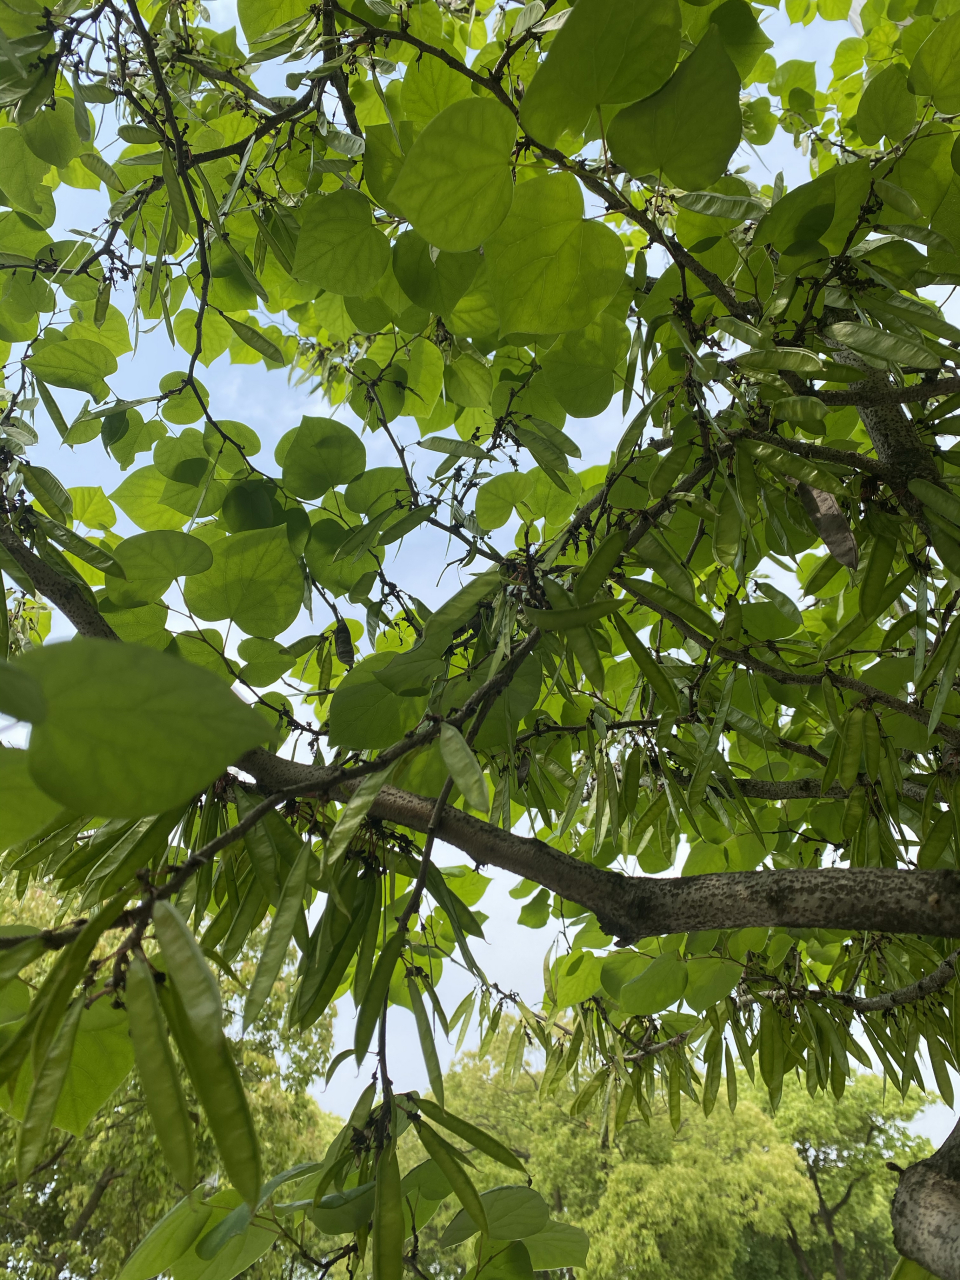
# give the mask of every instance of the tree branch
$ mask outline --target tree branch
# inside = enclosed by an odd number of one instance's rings
[[[88,1224],[96,1210],[102,1198],[112,1181],[124,1176],[123,1171],[118,1171],[113,1165],[107,1165],[97,1180],[87,1201],[69,1231],[69,1239],[78,1240],[83,1231]]]
[[[817,993],[811,993],[813,997],[835,1000],[858,1013],[885,1012],[909,1004],[916,1003],[945,988],[955,975],[960,948],[950,953],[936,970],[916,982],[902,988],[871,997],[861,997],[845,991],[836,992],[827,990],[819,997]]]
[[[617,583],[642,604],[668,621],[683,635],[707,649],[712,649],[714,655],[748,668],[784,684],[812,687],[820,685],[824,674],[823,669],[817,674],[804,674],[782,669],[753,656],[747,648],[733,649],[713,642],[679,616],[650,600],[643,592],[643,580],[621,579]],[[855,678],[829,671],[830,680],[835,686],[858,694],[866,700],[877,703],[924,725],[929,725],[930,712]],[[941,720],[936,729],[937,734],[953,746],[960,746],[960,729],[945,725]]]
[[[541,885],[596,914],[602,928],[625,944],[645,936],[720,928],[733,929],[746,927],[829,928],[960,937],[960,871],[904,871],[888,868],[797,870],[721,873],[666,879],[634,878],[587,864],[540,841],[504,830],[447,805],[436,826],[436,837],[469,855],[479,865],[493,865]],[[372,806],[369,815],[426,834],[430,828],[436,801],[385,785]],[[318,769],[260,752],[244,758],[243,767],[255,777],[262,770],[273,791],[280,785],[308,794],[316,789]],[[818,796],[820,782],[810,779]]]
[[[10,524],[0,521],[0,543],[29,578],[37,592],[45,597],[60,610],[80,635],[111,640],[120,639],[106,620],[86,597],[80,587],[48,565],[20,541]]]
[[[892,383],[885,387],[878,386],[851,391],[821,390],[811,392],[825,404],[832,407],[857,406],[861,404],[878,407],[920,402],[936,397],[952,395],[960,391],[960,376],[952,376],[928,382],[924,381],[908,386],[897,386]]]

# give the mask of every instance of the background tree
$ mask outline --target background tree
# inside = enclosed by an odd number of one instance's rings
[[[748,0],[543,3],[498,8],[375,0],[240,0],[238,31],[220,31],[192,0],[0,2],[1,341],[5,344],[0,569],[12,592],[1,639],[0,707],[29,730],[29,746],[0,751],[2,870],[16,897],[40,883],[56,902],[45,929],[4,938],[0,974],[8,1011],[0,1073],[18,1114],[16,1174],[24,1182],[85,1085],[123,1079],[131,1050],[165,1161],[185,1191],[202,1175],[182,1065],[232,1186],[185,1200],[126,1265],[125,1280],[151,1269],[241,1269],[288,1231],[354,1234],[332,1259],[398,1280],[428,1209],[452,1192],[489,1276],[574,1266],[582,1247],[524,1180],[524,1163],[446,1111],[433,1031],[478,1024],[488,1045],[506,1009],[518,1015],[513,1062],[531,1036],[550,1081],[578,1081],[578,1108],[598,1107],[608,1141],[638,1113],[715,1100],[755,1065],[775,1108],[791,1072],[838,1098],[866,1041],[901,1094],[921,1080],[921,1049],[945,1097],[958,1059],[954,941],[960,931],[954,791],[960,732],[960,506],[954,450],[959,334],[928,291],[960,282],[956,132],[960,17],[945,0],[870,0],[861,37],[839,41],[828,91],[818,91],[812,64],[777,58]],[[283,1025],[304,1033],[349,989],[358,1005],[353,1055],[375,1078],[315,1169],[276,1170],[225,1035],[221,979],[269,914],[269,929],[240,1019],[257,1025],[293,940],[300,951]],[[563,918],[537,1009],[488,982],[470,948],[485,880],[434,862],[435,838],[521,878],[525,919]],[[346,417],[307,416],[264,457],[256,432],[222,416],[199,373],[225,351],[303,381]],[[943,1278],[958,1274],[956,1137],[904,1173],[893,1202],[897,1248]],[[401,1002],[415,1014],[435,1101],[419,1099],[389,1074],[389,1007]],[[742,142],[761,149],[780,127],[811,156],[811,182],[758,184],[734,157]],[[108,383],[151,325],[174,345],[166,372],[123,400]],[[616,398],[625,429],[610,459],[577,471],[582,427]],[[516,1185],[481,1199],[459,1142],[501,1158]],[[77,485],[50,439],[103,456],[103,485]],[[392,555],[405,538],[417,561],[449,571],[432,595]],[[441,974],[453,962],[471,975],[472,995],[448,1016]],[[396,1144],[413,1129],[426,1167],[401,1175]],[[72,230],[70,187],[91,191],[93,226]],[[79,633],[70,643],[42,644],[51,607]],[[50,952],[32,989],[16,976]]]
[[[832,1096],[814,1099],[795,1081],[790,1081],[774,1120],[777,1130],[792,1144],[802,1160],[818,1200],[806,1233],[800,1214],[790,1213],[787,1243],[796,1260],[798,1275],[806,1279],[832,1273],[839,1280],[855,1277],[880,1280],[891,1272],[897,1260],[889,1227],[889,1203],[897,1182],[894,1166],[909,1164],[930,1155],[930,1142],[911,1133],[907,1126],[924,1104],[915,1092],[905,1099],[885,1088],[882,1078],[858,1072],[839,1101]]]
[[[28,1280],[115,1275],[143,1237],[183,1196],[158,1152],[157,1139],[137,1075],[130,1075],[88,1121],[75,1124],[72,1131],[55,1128],[35,1167],[20,1185],[16,1168],[17,1121],[0,1112],[0,1139],[4,1155],[0,1167],[0,1260],[11,1275]],[[254,1031],[231,1041],[268,1159],[277,1168],[308,1161],[331,1140],[340,1123],[320,1110],[308,1089],[329,1063],[330,1019],[326,1017],[305,1035],[290,1038],[280,1029],[287,985],[293,976],[289,970],[281,976]],[[317,1273],[290,1241],[280,1237],[272,1248],[249,1268],[250,1280],[269,1280]],[[187,1079],[181,1076],[196,1131],[198,1175],[213,1187],[221,1173],[215,1145]],[[252,978],[262,934],[253,936],[235,964],[236,979],[224,992],[232,1005]],[[51,906],[36,889],[15,906],[18,921],[47,919]],[[7,894],[0,904],[0,918],[10,918],[12,904]],[[8,1113],[10,1098],[4,1090],[0,1103]]]
[[[884,1091],[880,1077],[856,1073],[841,1100],[813,1098],[794,1080],[786,1084],[782,1104],[772,1118],[767,1096],[742,1075],[736,1112],[722,1106],[707,1118],[685,1102],[676,1127],[662,1104],[647,1123],[636,1117],[609,1138],[593,1112],[569,1113],[578,1093],[568,1080],[554,1090],[527,1067],[513,1077],[494,1064],[507,1048],[506,1042],[483,1062],[470,1055],[446,1080],[447,1100],[462,1116],[491,1125],[499,1138],[523,1158],[554,1212],[589,1234],[588,1275],[600,1280],[626,1275],[661,1280],[684,1276],[782,1277],[786,1280],[849,1276],[883,1280],[897,1262],[889,1219],[889,1201],[897,1181],[886,1162],[909,1163],[930,1155],[930,1143],[905,1127],[925,1103],[914,1091],[906,1100]],[[435,1247],[451,1215],[449,1210],[430,1223],[421,1240],[420,1266],[434,1274],[447,1274],[457,1255]],[[481,1176],[492,1184],[501,1182],[500,1172],[488,1161]],[[821,1193],[832,1216],[828,1222],[819,1204]]]

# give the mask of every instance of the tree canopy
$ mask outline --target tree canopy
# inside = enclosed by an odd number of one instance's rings
[[[854,1061],[878,1061],[901,1094],[922,1081],[921,1059],[946,1097],[958,1058],[954,938],[960,936],[955,799],[960,741],[960,452],[952,450],[959,334],[934,299],[960,281],[960,14],[949,0],[868,0],[822,91],[811,62],[780,60],[748,0],[580,0],[491,7],[427,0],[239,0],[240,31],[217,29],[202,3],[0,0],[0,337],[6,358],[0,432],[0,573],[10,589],[0,636],[0,710],[29,728],[29,745],[0,750],[0,837],[5,885],[52,894],[50,919],[0,938],[0,1082],[18,1101],[17,1177],[25,1179],[83,1094],[136,1070],[165,1161],[188,1196],[124,1267],[124,1280],[172,1267],[194,1245],[223,1279],[263,1237],[250,1215],[294,1192],[292,1215],[335,1213],[355,1234],[335,1256],[381,1280],[400,1280],[423,1205],[453,1193],[490,1278],[578,1264],[580,1245],[560,1231],[518,1157],[446,1108],[434,1033],[477,1028],[487,1046],[509,1012],[513,1063],[539,1045],[547,1078],[577,1082],[576,1113],[595,1108],[605,1134],[686,1095],[710,1112],[724,1083],[733,1103],[739,1062],[779,1102],[787,1076],[840,1097]],[[343,1131],[308,1170],[270,1170],[228,1042],[219,980],[261,925],[267,932],[238,1019],[255,1028],[296,943],[283,1026],[305,1032],[349,989],[357,1004],[353,1055],[372,1075]],[[563,922],[536,1008],[488,982],[472,951],[485,879],[434,860],[435,840],[518,877],[524,923]],[[956,1139],[903,1173],[893,1206],[896,1246],[915,1268],[958,1275]],[[224,353],[316,391],[318,411],[278,439],[271,460],[248,424],[223,418],[200,375]],[[398,1003],[415,1015],[434,1100],[391,1080],[386,1026]],[[168,371],[123,400],[109,382],[149,328],[169,335]],[[756,184],[748,158],[785,132],[810,159],[810,182]],[[54,473],[35,452],[54,438],[102,457],[103,485],[71,486],[69,453]],[[606,411],[625,420],[609,464],[576,469],[589,420]],[[182,1072],[206,1117],[225,1185],[204,1190]],[[397,548],[436,565],[443,587],[428,605],[400,571]],[[479,1195],[462,1144],[502,1160],[508,1191]],[[788,0],[791,21],[846,18],[845,0]],[[443,965],[466,969],[474,988],[457,1010],[443,1007]],[[401,1178],[396,1143],[408,1132],[421,1144],[422,1172]],[[77,631],[70,642],[43,644],[54,609]],[[374,433],[391,444],[393,466],[366,465]]]

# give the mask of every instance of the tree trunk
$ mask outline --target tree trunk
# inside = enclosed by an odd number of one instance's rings
[[[891,1212],[895,1245],[899,1253],[921,1265],[941,1280],[960,1280],[960,1123],[958,1123],[941,1147],[934,1155],[910,1167],[903,1173],[893,1200]]]
[[[805,1280],[818,1280],[800,1243],[794,1227],[790,1223],[787,1242],[796,1260],[798,1266]]]

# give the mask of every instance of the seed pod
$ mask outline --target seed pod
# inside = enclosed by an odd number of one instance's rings
[[[740,544],[741,518],[737,502],[732,489],[728,486],[723,489],[718,506],[718,515],[714,525],[713,542],[713,553],[716,560],[727,567],[733,564]]]
[[[842,833],[846,840],[852,839],[859,829],[866,809],[866,796],[863,788],[858,787],[852,791],[846,802],[842,822]]]
[[[744,450],[737,448],[734,465],[738,497],[750,523],[756,520],[759,514],[759,487],[754,460]]]
[[[867,562],[866,568],[860,591],[860,610],[863,616],[871,619],[877,616],[882,598],[897,551],[897,543],[895,539],[879,537],[875,540]]]
[[[348,668],[352,668],[354,661],[354,648],[349,628],[345,620],[341,618],[337,622],[334,633],[334,643],[336,655],[339,661]]]
[[[844,789],[849,791],[855,784],[860,767],[860,763],[863,746],[863,727],[864,713],[862,708],[856,707],[849,713],[844,727],[842,755],[838,772],[838,778]]]
[[[742,611],[741,604],[732,594],[727,600],[722,625],[722,639],[735,643],[739,643],[742,629]]]
[[[875,713],[867,711],[863,721],[863,750],[866,768],[866,774],[871,781],[876,781],[879,776],[882,747],[879,724]]]

